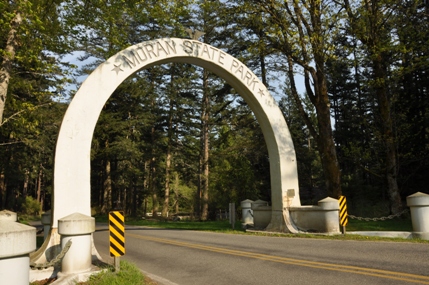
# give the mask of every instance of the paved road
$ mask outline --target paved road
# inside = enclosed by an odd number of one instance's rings
[[[143,271],[163,278],[160,283],[186,285],[217,284],[244,284],[248,285],[275,284],[333,284],[368,284],[429,284],[429,244],[423,244],[386,242],[346,241],[276,237],[268,237],[224,234],[190,231],[171,230],[126,226],[126,253],[123,259],[135,262]],[[101,230],[94,234],[96,247],[105,260],[113,263],[109,255],[108,230]]]

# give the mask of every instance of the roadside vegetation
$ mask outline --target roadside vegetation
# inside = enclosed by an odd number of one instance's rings
[[[2,17],[0,21],[0,210],[40,214],[53,208],[54,152],[62,120],[71,100],[84,79],[102,62],[127,47],[162,38],[190,38],[189,30],[204,32],[199,40],[242,61],[269,89],[286,120],[295,148],[302,205],[312,205],[326,197],[346,196],[350,214],[376,217],[402,213],[406,197],[419,191],[427,193],[429,162],[429,111],[427,71],[429,67],[428,22],[428,1],[352,1],[348,0],[258,1],[144,1],[128,0],[91,1],[89,5],[75,0],[0,1]],[[251,108],[235,89],[223,79],[203,68],[190,64],[168,63],[141,70],[125,80],[105,103],[94,131],[91,152],[91,206],[104,215],[120,203],[127,216],[141,217],[149,213],[167,218],[167,213],[195,212],[200,220],[214,220],[218,212],[227,208],[229,203],[250,199],[271,201],[270,159],[262,128]]]
[[[157,284],[152,281],[144,276],[138,268],[133,264],[129,262],[125,261],[120,261],[120,272],[115,272],[113,267],[108,267],[107,270],[95,275],[91,276],[87,282],[82,282],[77,284],[90,285],[121,285],[125,284],[150,285]]]
[[[347,232],[366,231],[399,231],[412,232],[412,226],[411,219],[408,215],[403,217],[385,220],[369,221],[350,219],[346,229],[346,234],[330,235],[313,233],[303,234],[294,234],[272,233],[261,231],[253,231],[250,227],[247,231],[243,228],[240,221],[236,222],[233,229],[228,220],[216,221],[177,221],[153,219],[145,220],[129,218],[125,221],[126,225],[153,227],[169,229],[184,230],[206,231],[229,234],[237,234],[260,235],[281,237],[290,238],[319,238],[341,240],[389,241],[404,242],[408,242],[429,243],[429,241],[417,239],[391,238],[358,235],[354,234],[347,234]],[[100,223],[107,223],[107,217],[96,217],[96,221]]]
[[[146,277],[142,273],[135,265],[129,262],[125,261],[121,261],[120,265],[120,272],[115,272],[113,267],[109,266],[103,272],[91,276],[88,281],[84,282],[74,283],[81,285],[123,285],[127,284],[140,285],[156,285],[157,283]],[[54,279],[47,279],[30,283],[30,285],[45,285],[50,284],[56,280]]]

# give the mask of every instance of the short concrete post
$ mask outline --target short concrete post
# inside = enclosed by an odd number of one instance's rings
[[[242,223],[247,225],[248,224],[253,224],[253,211],[251,210],[251,206],[254,201],[247,199],[242,201],[241,200],[240,206],[241,204],[242,212]]]
[[[51,226],[51,211],[46,211],[48,212],[43,213],[41,219],[41,221],[44,227],[44,241],[48,237]]]
[[[330,197],[328,197],[319,201],[318,200],[318,204],[324,212],[324,224],[325,232],[332,233],[336,233],[340,232],[339,225],[339,204],[338,200]]]
[[[3,210],[0,216],[0,270],[1,284],[29,285],[29,272],[30,260],[29,253],[35,251],[36,247],[36,228],[21,224],[16,222],[16,214],[12,212],[6,213],[6,216]],[[12,213],[15,215],[10,215]]]
[[[8,221],[17,222],[17,214],[14,212],[13,212],[6,210],[2,210],[4,211],[0,211],[0,220],[3,221]]]
[[[95,230],[95,219],[91,217],[79,213],[75,213],[58,220],[58,231],[61,236],[61,245],[63,249],[69,240],[72,242],[71,246],[62,260],[62,265],[61,274],[65,275],[69,274],[85,272],[91,270],[91,265],[92,257],[91,252],[92,246],[91,239],[91,235]]]
[[[235,229],[235,220],[236,222],[235,215],[235,203],[229,203],[229,222],[232,226],[232,229]]]
[[[429,195],[421,192],[416,193],[411,195],[407,197],[407,204],[410,208],[413,229],[414,233],[412,235],[418,238],[429,240]]]

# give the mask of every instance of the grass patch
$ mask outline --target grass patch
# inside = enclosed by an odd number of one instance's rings
[[[141,285],[154,285],[158,284],[148,278],[144,276],[140,270],[133,264],[129,262],[125,261],[120,261],[120,272],[114,272],[114,268],[110,266],[106,268],[106,270],[100,273],[92,275],[87,282],[72,283],[74,284],[87,285],[122,285],[126,284]],[[52,279],[48,279],[37,281],[30,283],[30,285],[47,285],[57,280],[54,278]]]
[[[221,232],[231,233],[238,232],[244,232],[239,221],[235,224],[235,230],[233,230],[228,220],[218,221],[207,221],[203,222],[199,221],[163,221],[154,219],[144,220],[126,217],[125,224],[130,225],[145,226],[172,229],[195,230]],[[409,231],[409,232],[413,231],[411,219],[410,217],[404,217],[402,218],[396,218],[388,220],[368,221],[354,219],[350,219],[346,228],[346,231]],[[96,217],[96,221],[107,223],[108,221],[107,217]]]
[[[144,276],[138,268],[133,264],[129,262],[121,260],[120,265],[120,272],[114,272],[114,268],[109,266],[106,271],[96,274],[91,276],[88,281],[79,283],[76,284],[87,285],[118,285],[129,284],[144,285],[152,283],[147,283]]]
[[[113,266],[109,266],[103,271],[97,274],[92,275],[86,282],[73,283],[73,284],[86,285],[122,285],[126,284],[141,285],[156,285],[157,283],[153,281],[149,278],[143,275],[141,271],[132,263],[122,260],[120,262],[120,272],[115,272]],[[54,278],[50,278],[48,279],[32,282],[31,281],[30,285],[47,285],[52,283],[58,279]]]
[[[204,231],[223,232],[228,233],[240,232],[244,232],[244,229],[242,229],[241,222],[237,221],[235,225],[235,229],[232,229],[232,227],[228,220],[216,221],[178,221],[150,219],[145,220],[129,217],[125,217],[125,225],[144,226],[171,229],[189,230]],[[108,217],[102,216],[96,216],[95,218],[97,223],[108,223]]]
[[[366,221],[362,220],[362,221],[355,219],[349,219],[349,222],[346,228],[347,231],[405,231],[409,232],[413,231],[412,227],[412,223],[410,217],[402,218],[396,218],[388,220],[372,221]]]
[[[204,231],[223,232],[234,232],[239,231],[244,232],[240,222],[236,222],[234,230],[228,220],[220,221],[168,221],[146,220],[131,220],[126,221],[127,224],[132,225],[147,226],[164,228],[169,229],[194,230]]]

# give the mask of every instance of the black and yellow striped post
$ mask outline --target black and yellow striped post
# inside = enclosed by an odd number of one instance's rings
[[[347,233],[346,232],[346,227],[348,223],[348,218],[346,201],[346,197],[344,196],[340,196],[339,200],[339,204],[340,212],[339,211],[340,224],[342,227],[343,234]]]
[[[109,214],[109,221],[110,243],[110,256],[114,256],[115,270],[119,272],[120,266],[120,256],[123,256],[125,253],[125,240],[124,219],[124,215],[123,211],[110,211]]]

